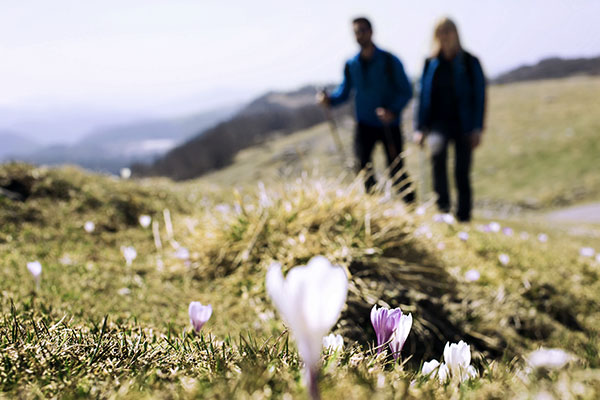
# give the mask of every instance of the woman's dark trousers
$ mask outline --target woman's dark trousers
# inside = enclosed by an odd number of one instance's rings
[[[449,212],[451,207],[448,185],[447,170],[447,156],[449,143],[453,142],[455,146],[455,169],[454,169],[456,185],[458,192],[458,205],[456,213],[458,221],[469,221],[471,216],[472,202],[472,196],[470,180],[470,169],[472,157],[472,151],[470,137],[466,135],[457,134],[451,136],[441,135],[443,139],[437,149],[432,149],[432,164],[433,182],[434,190],[438,196],[437,203],[439,209],[443,212]]]

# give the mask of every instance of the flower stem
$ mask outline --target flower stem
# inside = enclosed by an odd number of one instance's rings
[[[309,369],[308,378],[308,385],[310,397],[313,400],[319,400],[321,399],[319,390],[318,385],[318,381],[319,369],[318,367],[314,367]]]

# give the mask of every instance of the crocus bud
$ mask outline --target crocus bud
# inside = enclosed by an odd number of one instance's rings
[[[120,175],[122,179],[128,179],[130,178],[132,173],[130,169],[128,168],[122,168],[120,171]]]
[[[133,261],[137,256],[137,252],[136,252],[135,248],[134,248],[130,246],[125,246],[127,247],[122,247],[121,250],[126,261],[127,266],[131,266],[131,265]]]
[[[507,266],[510,260],[510,257],[506,254],[503,253],[499,255],[498,258],[501,264]]]
[[[547,349],[541,348],[530,353],[526,358],[529,365],[534,368],[559,369],[563,368],[567,364],[575,359],[574,356],[564,350],[556,348]]]
[[[36,284],[36,288],[37,286],[39,289],[39,284],[41,277],[42,270],[42,266],[40,262],[38,261],[34,261],[32,262],[28,262],[27,264],[27,268],[32,275]]]
[[[203,326],[210,318],[212,314],[212,306],[210,305],[205,306],[198,302],[191,302],[189,306],[189,316],[191,324],[196,332],[199,332]]]
[[[458,233],[458,238],[463,241],[467,241],[469,237],[469,234],[466,232],[462,231]]]
[[[329,352],[336,352],[342,350],[343,346],[343,339],[341,335],[335,335],[332,333],[327,336],[323,337],[323,347]]]
[[[501,227],[499,223],[497,222],[492,222],[488,224],[488,226],[490,231],[496,233],[500,231],[501,229]]]
[[[91,233],[95,230],[95,226],[94,222],[90,221],[86,221],[84,225],[84,229],[87,233]]]
[[[142,215],[139,217],[139,221],[140,225],[144,228],[148,228],[150,226],[152,219],[150,216],[146,215]]]
[[[476,281],[480,279],[480,273],[479,271],[474,269],[469,269],[465,274],[465,280],[468,282],[472,282]]]
[[[580,255],[583,257],[593,257],[595,253],[595,251],[593,248],[589,247],[582,247],[580,250]]]
[[[190,258],[190,254],[188,249],[185,247],[178,247],[174,254],[177,259],[183,260],[187,260]]]

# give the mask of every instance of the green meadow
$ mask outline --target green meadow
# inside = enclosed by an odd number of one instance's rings
[[[303,369],[293,338],[265,291],[265,274],[272,261],[281,263],[285,272],[319,254],[346,269],[350,281],[347,303],[333,331],[345,337],[343,351],[323,353],[319,385],[323,399],[449,398],[454,399],[548,398],[596,399],[600,394],[600,261],[580,254],[582,246],[600,251],[600,226],[589,224],[584,231],[545,221],[543,213],[563,206],[600,201],[599,132],[600,128],[600,78],[573,78],[494,87],[490,88],[487,127],[482,147],[477,152],[472,178],[478,204],[474,221],[467,225],[436,223],[432,206],[421,216],[388,192],[382,179],[381,192],[366,196],[349,165],[352,135],[351,122],[337,119],[345,155],[336,150],[327,124],[252,147],[237,155],[235,164],[190,182],[175,183],[165,179],[121,180],[68,167],[48,168],[17,164],[0,165],[0,186],[17,187],[26,197],[23,202],[0,197],[0,398],[217,398],[222,399],[307,398]],[[413,315],[413,325],[399,363],[378,352],[368,313],[373,305],[401,308]],[[419,373],[423,362],[441,358],[445,342],[467,341],[479,376],[466,382],[442,384]],[[562,349],[571,355],[569,363],[556,369],[530,367],[530,354],[541,347]],[[213,315],[198,334],[193,331],[187,313],[191,300],[213,305]],[[429,173],[417,147],[406,145],[407,166],[416,182]],[[36,260],[44,267],[38,287],[27,269],[27,263]],[[512,230],[512,235],[482,229],[492,220]],[[127,266],[121,248],[133,245],[138,255]],[[375,163],[380,177],[385,175],[382,152],[379,148]],[[138,223],[140,215],[152,216],[153,225],[145,228]],[[95,223],[93,233],[83,230],[87,220]],[[479,272],[479,280],[466,279],[470,270]],[[499,260],[500,254],[510,257],[506,266]],[[467,232],[468,240],[459,239],[458,232]]]

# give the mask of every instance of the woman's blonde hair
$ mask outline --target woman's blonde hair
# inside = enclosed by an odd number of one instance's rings
[[[457,27],[453,20],[448,17],[443,17],[435,24],[433,37],[432,56],[435,57],[439,55],[441,51],[441,44],[439,38],[442,32],[454,32],[456,39],[457,51],[462,49],[460,38]]]

